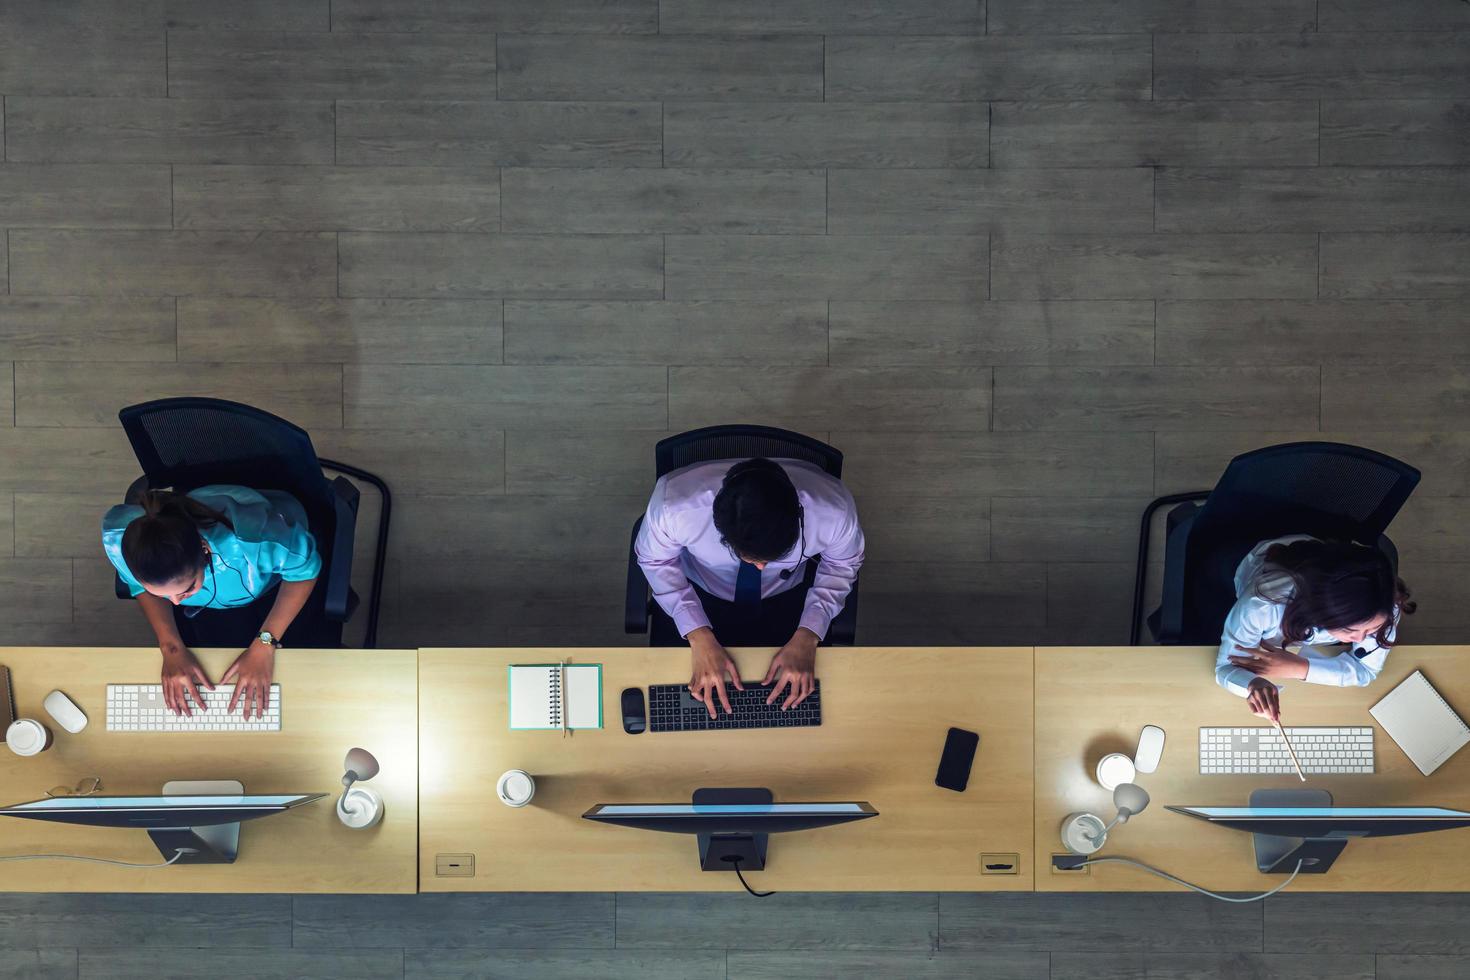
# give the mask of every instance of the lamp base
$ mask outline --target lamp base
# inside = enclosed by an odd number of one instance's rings
[[[336,809],[337,816],[344,825],[352,829],[367,829],[379,823],[383,817],[384,805],[381,795],[371,788],[362,786],[354,786],[338,798]]]
[[[1072,854],[1091,855],[1101,849],[1106,843],[1106,823],[1097,815],[1086,812],[1071,813],[1062,823],[1060,835],[1063,846]]]

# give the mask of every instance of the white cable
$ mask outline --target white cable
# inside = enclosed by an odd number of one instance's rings
[[[1260,894],[1243,898],[1231,897],[1214,892],[1191,883],[1158,869],[1126,857],[1107,856],[1098,858],[1090,858],[1077,867],[1106,862],[1112,862],[1128,864],[1207,896],[1224,902],[1237,903],[1248,903],[1262,900],[1279,892],[1291,884],[1300,872],[1304,862],[1299,859],[1296,867],[1287,879],[1275,888]]]
[[[0,862],[38,860],[63,860],[94,863],[137,869],[155,869],[170,866],[179,860],[187,853],[197,853],[191,849],[176,849],[174,856],[165,862],[154,864],[138,864],[93,857],[57,854],[46,854],[11,856],[0,856]]]

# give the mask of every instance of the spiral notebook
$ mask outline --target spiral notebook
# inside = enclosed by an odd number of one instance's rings
[[[1370,713],[1423,773],[1428,776],[1470,741],[1470,729],[1420,671],[1416,671],[1370,708]]]
[[[535,664],[509,666],[509,729],[593,729],[602,727],[601,664]]]

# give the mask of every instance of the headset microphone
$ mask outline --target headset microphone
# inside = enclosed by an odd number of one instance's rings
[[[799,506],[799,525],[800,557],[796,566],[790,568],[784,569],[778,573],[778,577],[782,580],[788,580],[792,575],[796,569],[804,565],[806,558],[804,551],[804,508]]]

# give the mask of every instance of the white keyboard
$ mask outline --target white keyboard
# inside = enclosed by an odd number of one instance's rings
[[[1295,774],[1290,754],[1274,727],[1234,728],[1202,728],[1199,735],[1200,774]],[[1374,770],[1373,727],[1318,728],[1308,727],[1285,727],[1305,774],[1371,774]]]
[[[192,716],[174,714],[165,704],[161,685],[151,684],[107,685],[107,731],[123,732],[231,732],[280,731],[281,723],[279,684],[271,684],[269,704],[263,717],[245,720],[241,704],[232,712],[227,711],[235,685],[219,685],[212,691],[204,690],[206,710],[201,712],[196,707]]]

